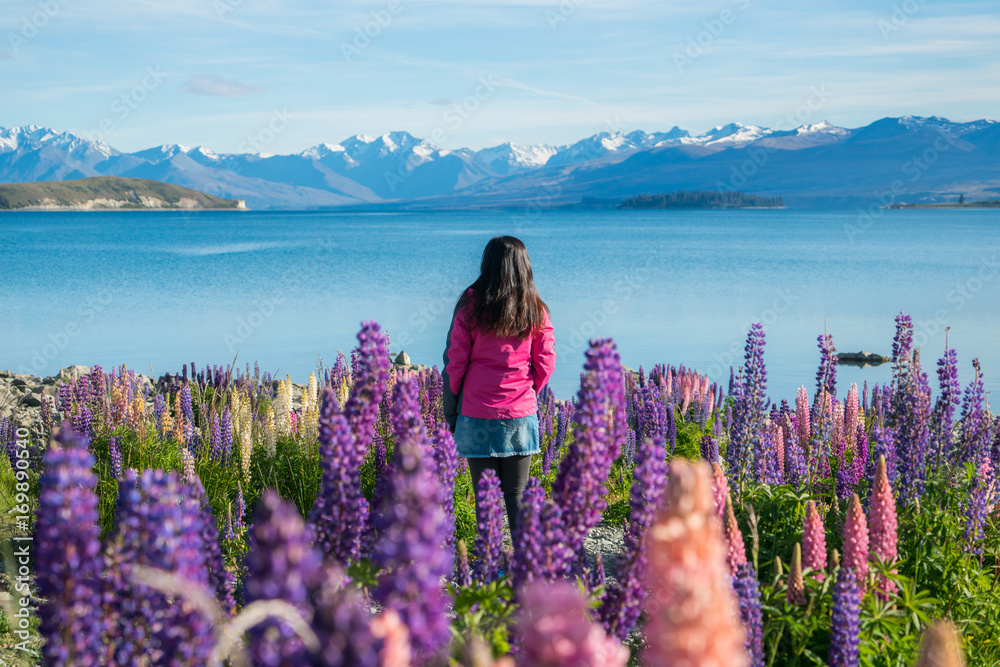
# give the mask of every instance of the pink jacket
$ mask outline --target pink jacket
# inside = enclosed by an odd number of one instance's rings
[[[461,414],[469,417],[492,419],[508,419],[529,416],[537,411],[537,394],[552,375],[556,359],[553,328],[546,311],[542,327],[527,338],[520,340],[516,337],[498,338],[494,335],[470,330],[467,318],[469,309],[467,305],[455,315],[448,344],[446,369],[451,391],[457,396],[461,393]]]

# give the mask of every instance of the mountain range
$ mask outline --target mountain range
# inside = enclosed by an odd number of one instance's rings
[[[665,132],[603,132],[566,146],[505,144],[482,149],[443,150],[406,132],[390,132],[375,138],[359,134],[336,144],[322,143],[294,155],[217,154],[209,148],[170,144],[126,154],[102,142],[37,126],[0,128],[0,183],[19,183],[112,176],[158,180],[224,198],[245,200],[250,209],[307,209],[341,207],[465,208],[579,205],[581,201],[618,201],[637,194],[694,190],[737,190],[765,196],[781,196],[788,207],[847,207],[904,202],[930,203],[952,201],[964,193],[967,199],[996,199],[1000,193],[1000,122],[988,120],[960,123],[937,117],[906,116],[880,119],[864,127],[849,129],[822,122],[779,130],[732,122],[696,136],[676,126]]]

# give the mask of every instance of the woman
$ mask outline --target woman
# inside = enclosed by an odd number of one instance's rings
[[[484,469],[494,469],[499,479],[511,531],[515,529],[533,455],[540,452],[536,394],[546,385],[554,369],[555,358],[553,329],[546,306],[535,288],[528,254],[523,242],[511,236],[499,236],[490,240],[482,255],[480,276],[461,296],[456,305],[446,344],[443,379],[445,417],[454,435],[458,453],[467,458],[475,490]]]

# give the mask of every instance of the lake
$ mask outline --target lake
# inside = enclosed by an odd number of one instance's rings
[[[877,211],[867,218],[850,211],[532,211],[359,213],[328,212],[29,212],[0,214],[0,254],[3,264],[0,304],[0,368],[45,376],[71,364],[112,366],[124,363],[142,373],[178,372],[183,363],[253,365],[305,383],[319,356],[330,366],[338,349],[349,353],[361,320],[375,320],[389,330],[393,354],[404,348],[414,363],[439,364],[454,301],[477,276],[482,247],[495,234],[517,235],[528,247],[539,292],[550,308],[557,341],[557,367],[551,385],[560,399],[576,393],[588,338],[612,336],[625,364],[634,368],[662,362],[690,366],[726,383],[731,364],[741,364],[746,333],[753,320],[766,324],[768,389],[772,398],[792,400],[799,384],[814,389],[818,361],[817,336],[829,330],[839,351],[891,353],[895,317],[902,308],[913,317],[925,367],[936,390],[935,363],[945,348],[945,327],[950,327],[950,344],[957,349],[963,388],[972,376],[971,358],[980,357],[988,390],[1000,391],[1000,210]],[[864,369],[840,366],[837,379],[842,396],[851,382],[886,382],[889,365]]]

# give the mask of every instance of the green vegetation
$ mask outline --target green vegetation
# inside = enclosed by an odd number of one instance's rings
[[[681,191],[667,194],[645,194],[637,195],[625,200],[618,208],[623,209],[683,209],[696,208],[715,209],[738,208],[784,208],[782,197],[763,197],[748,193],[729,191]]]
[[[76,180],[10,184],[0,184],[0,210],[59,207],[93,209],[236,209],[243,208],[240,201],[223,199],[183,187],[146,179],[110,177],[95,177]]]

